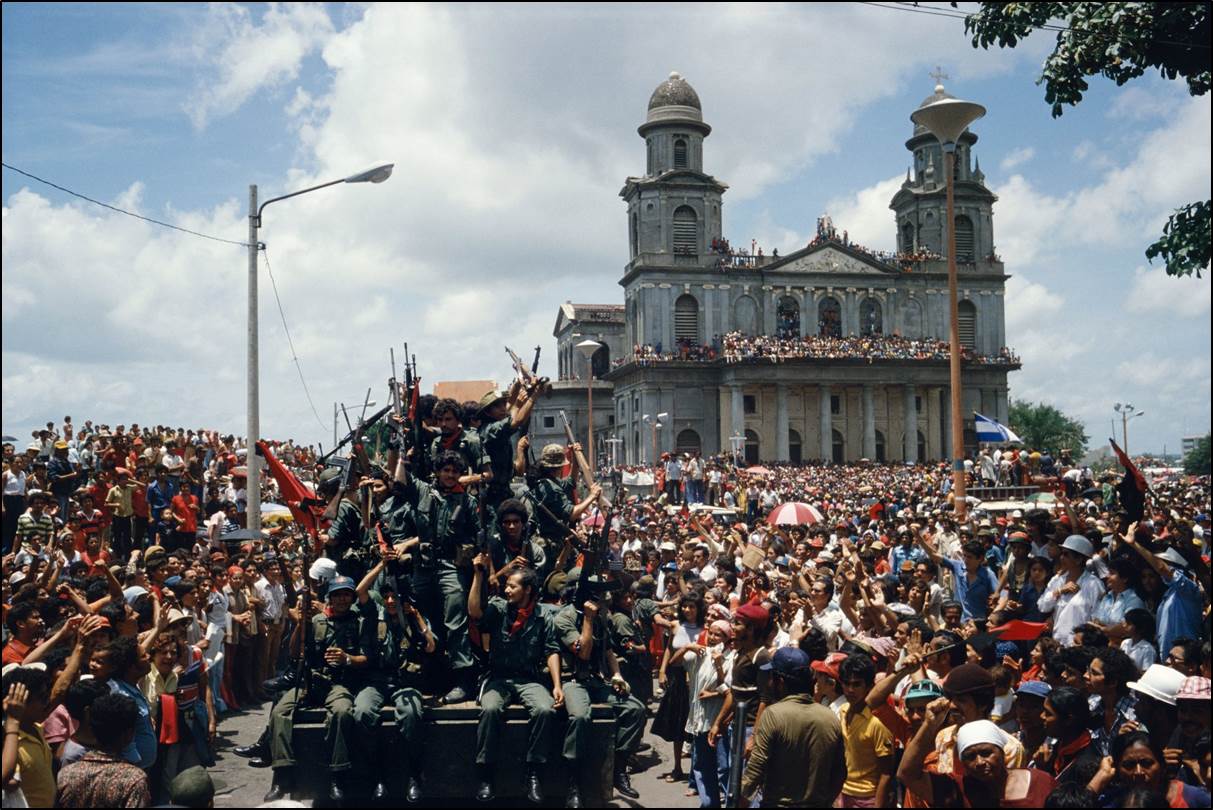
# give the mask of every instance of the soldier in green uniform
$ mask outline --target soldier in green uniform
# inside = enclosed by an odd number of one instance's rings
[[[464,470],[470,474],[480,474],[490,469],[489,459],[485,456],[479,435],[475,430],[464,429],[461,419],[462,408],[454,399],[445,398],[437,401],[433,409],[433,420],[441,430],[441,434],[431,441],[429,453],[430,465],[436,477],[439,469],[438,460],[444,452],[454,452],[462,458]]]
[[[504,597],[493,596],[484,605],[481,599],[482,585],[491,561],[488,552],[477,555],[468,608],[469,616],[491,640],[489,650],[488,677],[480,697],[481,713],[478,727],[476,762],[480,770],[480,785],[476,795],[477,801],[493,801],[493,765],[499,754],[503,710],[517,699],[527,707],[530,718],[530,731],[526,755],[527,771],[527,799],[535,804],[543,801],[538,770],[547,760],[551,742],[550,730],[556,709],[565,703],[561,683],[559,642],[542,613],[539,601],[539,581],[534,570],[528,567],[509,568],[503,588]],[[541,683],[544,677],[550,680],[551,692]]]
[[[368,529],[364,524],[360,499],[360,485],[364,483],[351,478],[351,482],[342,493],[337,512],[327,531],[320,535],[324,546],[323,555],[336,563],[339,573],[358,581],[366,571],[365,555],[369,540]],[[339,468],[331,467],[323,472],[319,483],[321,497],[327,499],[333,497],[344,476]]]
[[[319,613],[311,618],[312,631],[306,652],[308,665],[312,672],[309,700],[323,703],[326,710],[325,739],[331,753],[330,762],[331,781],[328,798],[337,804],[344,800],[344,790],[339,781],[340,775],[352,767],[351,748],[357,745],[356,727],[361,726],[363,744],[369,740],[385,698],[373,682],[373,674],[379,663],[379,645],[376,632],[377,621],[354,607],[356,585],[349,577],[337,576],[329,583],[327,594],[330,616]],[[271,711],[271,754],[274,777],[272,786],[265,798],[266,802],[280,800],[289,789],[290,771],[295,763],[293,744],[293,714],[297,703],[304,697],[299,687],[286,691]]]
[[[534,390],[521,388],[516,382],[511,392],[517,396],[509,397],[498,391],[489,391],[479,402],[482,423],[479,429],[480,440],[491,471],[491,477],[482,492],[488,510],[494,512],[501,503],[512,496],[510,485],[514,472],[514,437],[520,433],[529,419],[534,402]],[[511,398],[515,405],[510,406]]]
[[[492,566],[487,577],[491,588],[496,593],[501,578],[508,567],[527,567],[534,568],[541,582],[545,578],[550,569],[544,545],[533,533],[534,527],[529,521],[529,516],[525,505],[519,500],[511,498],[501,502],[497,511],[496,530],[490,538],[489,547]]]
[[[619,663],[620,672],[628,683],[630,693],[646,706],[652,696],[652,661],[642,627],[634,618],[634,608],[636,585],[627,574],[620,574],[621,588],[614,594],[611,605],[610,622],[613,633],[613,648]]]
[[[425,675],[435,662],[436,641],[428,623],[412,602],[407,579],[402,581],[390,572],[404,561],[397,561],[397,552],[395,548],[385,551],[382,558],[358,587],[358,600],[364,605],[375,596],[381,612],[377,628],[383,665],[377,672],[376,684],[392,703],[406,776],[406,799],[410,804],[422,800],[421,776],[424,754],[422,691]],[[388,794],[385,778],[398,764],[378,758],[374,763],[377,777],[372,799],[384,801]],[[377,583],[376,591],[371,591],[372,583]],[[377,750],[383,752],[388,747],[380,746]]]
[[[422,611],[433,627],[441,628],[439,635],[449,659],[454,684],[441,701],[447,704],[467,701],[474,691],[474,669],[468,632],[467,595],[471,578],[471,564],[480,527],[476,500],[457,484],[464,469],[463,457],[453,452],[445,452],[436,460],[436,485],[430,485],[409,475],[403,460],[398,461],[395,473],[396,489],[413,510],[413,519],[420,541],[413,570],[412,584],[413,592]]]
[[[629,694],[627,682],[620,673],[617,659],[612,649],[612,635],[605,608],[611,590],[619,588],[619,583],[606,581],[595,575],[589,581],[590,597],[579,608],[574,604],[565,605],[552,619],[553,627],[561,642],[565,667],[572,672],[572,678],[564,683],[565,702],[569,719],[562,754],[570,763],[571,778],[567,800],[567,807],[581,807],[579,784],[576,777],[578,761],[587,761],[590,733],[592,703],[610,703],[616,715],[614,776],[614,787],[621,793],[633,799],[639,796],[632,786],[626,768],[628,757],[635,752],[641,741],[646,709],[638,699]]]
[[[560,478],[560,471],[566,462],[564,446],[553,443],[544,447],[538,466],[540,474],[534,485],[534,498],[546,509],[537,509],[536,516],[542,535],[546,538],[563,538],[569,529],[601,495],[601,488],[597,483],[590,486],[588,498],[578,504],[573,502],[574,488],[572,481]]]

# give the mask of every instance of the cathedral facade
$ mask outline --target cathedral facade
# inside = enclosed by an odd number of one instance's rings
[[[623,274],[624,305],[603,313],[588,305],[563,305],[556,325],[561,374],[570,393],[586,390],[586,374],[609,383],[609,392],[594,387],[595,437],[614,439],[614,456],[621,463],[644,464],[663,451],[733,452],[750,462],[851,461],[862,459],[909,462],[950,457],[949,365],[937,352],[855,351],[855,346],[878,345],[885,338],[947,341],[950,328],[946,252],[944,160],[938,141],[918,126],[905,144],[913,157],[905,182],[891,201],[898,252],[877,253],[855,245],[824,218],[809,246],[786,255],[754,255],[730,250],[723,238],[723,198],[728,186],[705,171],[705,142],[711,132],[695,89],[675,72],[653,92],[640,133],[646,144],[645,174],[628,178],[620,193],[627,210],[629,260]],[[967,352],[962,371],[966,444],[971,444],[974,412],[1007,421],[1007,376],[1019,363],[1006,349],[1004,298],[1007,276],[994,248],[992,209],[995,199],[971,153],[977,135],[965,131],[957,145],[954,189],[961,341]],[[835,340],[840,349],[780,360],[729,357],[724,345],[763,338]],[[582,359],[573,345],[588,336],[604,344],[603,354]],[[923,105],[949,96],[940,85]],[[582,311],[602,320],[601,326],[579,316]]]

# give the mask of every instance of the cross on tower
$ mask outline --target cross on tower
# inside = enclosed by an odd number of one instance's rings
[[[937,65],[934,72],[927,74],[935,79],[937,84],[942,84],[943,79],[950,79],[950,76],[943,72],[941,67]]]

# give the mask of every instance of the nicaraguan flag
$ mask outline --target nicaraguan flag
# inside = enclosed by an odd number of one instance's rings
[[[978,442],[989,443],[1022,443],[1021,439],[1007,427],[994,420],[988,418],[974,412],[975,418],[976,435]]]

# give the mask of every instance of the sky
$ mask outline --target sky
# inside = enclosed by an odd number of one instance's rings
[[[1011,398],[1052,404],[1084,423],[1094,446],[1107,440],[1118,401],[1146,412],[1129,427],[1132,452],[1177,450],[1181,436],[1207,433],[1210,425],[1210,278],[1173,279],[1143,257],[1173,208],[1210,195],[1210,96],[1191,98],[1184,84],[1149,75],[1122,87],[1095,77],[1083,102],[1054,120],[1036,81],[1055,34],[1039,30],[1013,50],[975,50],[957,19],[870,4],[723,5],[5,4],[2,8],[3,162],[107,204],[225,240],[245,241],[250,183],[264,200],[391,162],[396,171],[385,184],[340,185],[272,205],[263,216],[259,308],[262,435],[331,444],[333,402],[361,403],[368,386],[381,401],[390,369],[387,348],[408,341],[425,381],[512,378],[503,347],[545,347],[541,371],[555,378],[554,326],[559,303],[623,303],[619,280],[628,257],[623,182],[645,170],[645,145],[636,132],[653,89],[676,69],[696,88],[712,133],[704,144],[704,170],[726,183],[723,233],[732,242],[789,252],[805,245],[823,212],[859,243],[878,250],[896,248],[890,203],[909,166],[910,113],[933,91],[935,66],[943,67],[949,92],[986,106],[974,152],[994,193],[994,242],[1007,270],[1007,335],[1024,368],[1010,375]],[[23,438],[45,421],[168,424],[244,433],[248,258],[245,248],[173,231],[86,202],[5,168],[3,175],[3,430]],[[271,269],[298,361],[296,366],[270,283]]]

